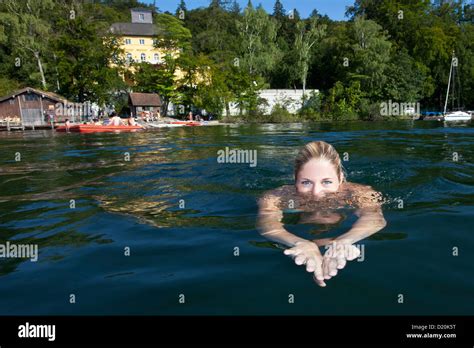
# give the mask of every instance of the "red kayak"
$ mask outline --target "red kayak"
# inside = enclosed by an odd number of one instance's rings
[[[177,124],[189,126],[199,126],[203,125],[199,122],[195,121],[172,121],[174,122],[170,122],[170,124]]]
[[[134,131],[141,130],[144,128],[140,126],[130,126],[126,125],[116,126],[103,125],[83,124],[73,125],[69,126],[69,132],[92,133],[97,132],[101,132]],[[58,126],[55,131],[62,132],[67,132],[67,126]]]

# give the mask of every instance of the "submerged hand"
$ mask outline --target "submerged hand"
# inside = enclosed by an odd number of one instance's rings
[[[322,266],[323,262],[323,258],[320,251],[318,247],[315,243],[308,241],[299,241],[301,242],[296,242],[294,247],[285,250],[283,254],[292,256],[294,260],[297,265],[306,265],[306,271],[314,273],[314,279],[317,284],[322,287],[325,287],[324,276]]]
[[[328,280],[337,275],[339,269],[343,269],[348,261],[351,261],[355,259],[360,256],[360,250],[355,246],[349,243],[345,242],[335,242],[335,241],[328,246],[327,245],[327,250],[324,255],[322,267],[324,280]]]

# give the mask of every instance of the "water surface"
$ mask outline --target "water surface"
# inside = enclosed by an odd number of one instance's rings
[[[474,128],[470,125],[447,127],[435,122],[411,122],[371,123],[356,122],[338,124],[242,125],[178,128],[126,134],[61,134],[48,131],[0,133],[0,243],[38,244],[39,262],[12,258],[0,260],[0,314],[93,314],[212,314],[226,315],[295,314],[321,315],[368,314],[473,314],[474,266],[471,259],[474,245],[473,182]],[[258,197],[265,191],[292,182],[294,156],[300,147],[312,140],[325,140],[349,157],[344,163],[350,181],[371,185],[384,194],[388,201],[383,207],[388,226],[365,241],[365,262],[350,262],[325,288],[319,288],[301,266],[297,266],[277,247],[260,236],[255,227]],[[245,164],[217,163],[217,151],[226,147],[257,150],[259,162],[255,168]],[[301,223],[301,217],[286,213],[284,221],[288,230],[303,236],[322,226]],[[349,215],[344,221],[319,236],[324,237],[340,234],[348,230],[355,219]],[[69,303],[71,293],[75,295],[75,304]],[[290,294],[294,295],[294,303],[287,302]],[[401,293],[405,303],[397,303]],[[179,303],[181,293],[186,303]]]

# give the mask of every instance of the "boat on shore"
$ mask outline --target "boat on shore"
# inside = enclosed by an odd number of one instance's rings
[[[454,51],[453,52],[451,62],[450,70],[447,89],[445,101],[443,117],[445,122],[470,121],[473,117],[468,113],[460,110],[461,102],[460,84],[459,77],[457,73],[458,61]],[[453,81],[452,86],[452,104],[453,110],[456,100],[457,102],[457,110],[447,112],[447,108],[448,104],[449,94],[451,87],[451,81]],[[456,90],[456,82],[458,83],[458,87]]]
[[[76,124],[68,126],[58,126],[55,131],[62,132],[75,132],[84,133],[107,132],[131,132],[145,129],[141,126],[136,126],[122,125],[118,126],[106,125],[84,124]]]
[[[472,117],[469,113],[461,111],[454,111],[452,112],[446,113],[444,116],[444,121],[469,121],[473,118]]]

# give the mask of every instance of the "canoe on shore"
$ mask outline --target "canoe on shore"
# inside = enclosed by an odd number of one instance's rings
[[[143,130],[143,127],[139,126],[127,126],[123,125],[119,126],[104,125],[82,124],[77,125],[73,125],[69,126],[69,132],[91,133],[98,132],[113,132],[132,131]],[[66,126],[58,126],[55,131],[62,132],[67,132],[68,130]]]

